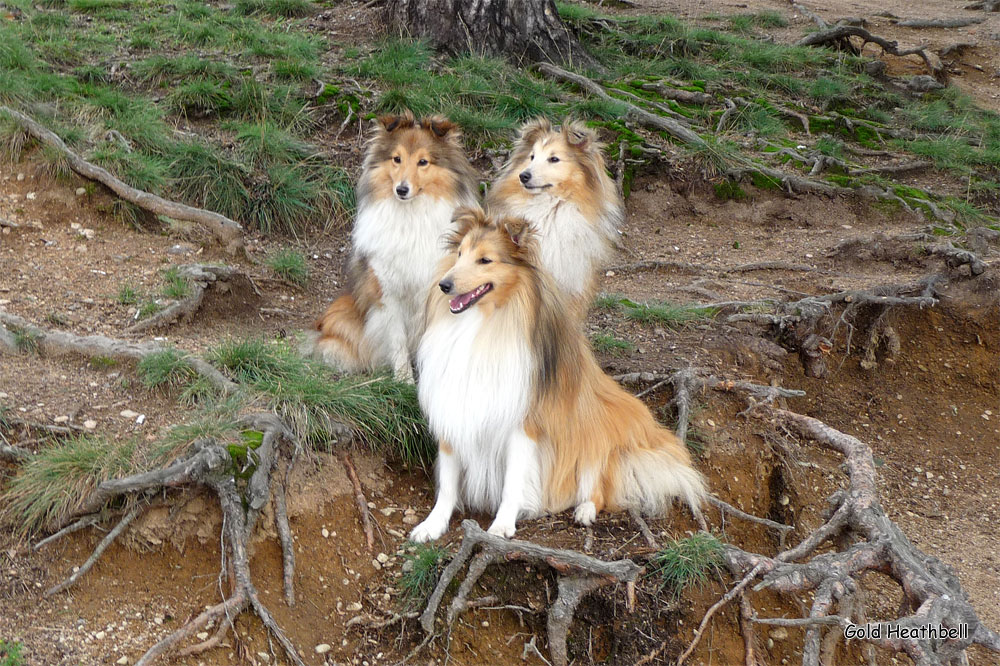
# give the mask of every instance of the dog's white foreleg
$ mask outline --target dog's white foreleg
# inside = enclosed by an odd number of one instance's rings
[[[597,482],[597,475],[595,470],[588,470],[580,474],[578,481],[577,504],[574,514],[574,520],[579,524],[586,526],[592,525],[597,516],[597,508],[595,504],[592,500],[593,492]]]
[[[450,449],[443,441],[439,448],[436,468],[438,492],[435,504],[427,518],[413,529],[410,535],[410,539],[415,542],[424,542],[437,539],[446,532],[452,514],[457,505],[461,471],[458,459],[454,452],[446,453],[445,449]]]
[[[396,379],[410,383],[414,382],[409,350],[409,337],[407,331],[407,313],[400,303],[392,299],[385,298],[382,305],[370,312],[365,323],[365,331],[375,355],[377,365],[388,365],[393,369]]]
[[[538,509],[529,505],[536,504],[527,495],[537,483],[538,467],[536,444],[522,429],[518,429],[511,435],[506,452],[504,481],[500,505],[494,520],[488,531],[489,533],[506,538],[512,537],[515,532],[517,520],[523,509]]]

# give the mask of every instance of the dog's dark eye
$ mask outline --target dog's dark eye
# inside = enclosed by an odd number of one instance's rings
[[[392,158],[394,163],[399,164],[401,163],[401,159],[399,156],[395,156]]]
[[[556,163],[560,161],[560,159],[556,156],[549,156],[548,161],[552,163]]]
[[[428,160],[426,159],[420,159],[418,162],[418,166],[425,166],[429,164]]]
[[[529,158],[529,159],[533,161],[534,157],[534,154],[532,153]]]
[[[492,263],[492,259],[491,259],[487,257],[483,257],[479,259],[478,263],[483,264],[487,264]]]

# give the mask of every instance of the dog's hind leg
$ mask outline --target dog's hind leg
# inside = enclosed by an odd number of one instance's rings
[[[539,495],[540,469],[536,443],[522,429],[518,429],[511,435],[506,452],[504,477],[500,505],[488,532],[508,539],[515,534],[517,518],[523,513],[535,514],[539,509],[540,501]]]
[[[446,532],[452,514],[458,503],[459,486],[461,478],[461,469],[459,461],[452,448],[442,440],[439,444],[439,449],[436,469],[438,492],[435,504],[427,518],[413,529],[410,535],[410,539],[415,542],[424,542],[437,539]]]

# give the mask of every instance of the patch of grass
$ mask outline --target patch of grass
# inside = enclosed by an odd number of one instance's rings
[[[594,301],[593,306],[595,309],[604,310],[614,310],[618,309],[622,302],[627,299],[621,294],[617,293],[602,293],[604,292],[598,294]]]
[[[94,13],[110,9],[120,9],[128,7],[132,4],[132,0],[68,0],[67,7],[72,11],[88,13]]]
[[[707,532],[699,532],[689,537],[671,541],[650,559],[650,575],[660,578],[660,591],[669,590],[674,597],[679,597],[684,590],[692,586],[702,586],[709,581],[710,576],[721,569],[725,547],[717,538]]]
[[[182,300],[191,294],[191,285],[188,278],[180,274],[178,267],[175,266],[168,269],[164,272],[164,286],[162,292],[163,296],[175,300]]]
[[[138,303],[140,299],[140,293],[130,284],[127,283],[120,286],[116,299],[117,302],[122,305],[134,305]]]
[[[842,158],[844,151],[844,145],[841,140],[828,136],[822,136],[815,142],[815,149],[820,153],[831,157]]]
[[[175,349],[165,349],[165,350],[145,356],[139,362],[136,369],[138,377],[145,387],[150,388],[185,385],[197,376],[191,367],[184,353]]]
[[[12,333],[15,347],[19,353],[30,354],[37,353],[39,348],[38,335],[31,331],[17,327],[9,326],[8,328]]]
[[[106,356],[95,356],[90,358],[88,364],[92,368],[100,370],[108,369],[117,365],[117,360],[114,358]]]
[[[826,76],[820,76],[813,81],[809,88],[809,95],[814,99],[823,102],[829,102],[837,99],[848,98],[850,90],[844,81]]]
[[[751,104],[743,109],[734,116],[734,127],[751,134],[764,137],[770,137],[786,133],[786,128],[783,121],[771,110],[761,105]]]
[[[610,334],[602,333],[591,336],[591,343],[595,351],[602,354],[613,356],[621,356],[635,350],[636,346],[630,341],[620,339]]]
[[[677,328],[698,321],[710,319],[717,314],[717,309],[689,304],[654,303],[650,304],[629,303],[623,305],[625,317],[644,324],[656,324],[665,325],[671,328]]]
[[[55,524],[72,514],[84,499],[100,482],[136,472],[140,464],[137,443],[133,440],[118,442],[89,435],[69,438],[61,443],[44,449],[23,464],[0,497],[0,514],[5,522],[11,522],[17,535],[23,537]]]
[[[246,15],[263,14],[277,18],[284,17],[295,17],[308,16],[316,7],[307,0],[237,0],[234,9],[235,14]]]
[[[384,375],[337,377],[328,366],[300,357],[286,343],[248,339],[226,341],[211,352],[210,358],[254,395],[254,401],[282,416],[301,438],[323,448],[336,440],[340,423],[351,427],[361,441],[374,450],[383,450],[411,465],[426,465],[433,459],[436,447],[428,432],[417,402],[415,387]]]
[[[157,313],[162,309],[161,305],[152,300],[150,300],[143,303],[138,310],[138,319],[145,319]]]
[[[185,115],[200,117],[219,114],[228,111],[233,105],[233,99],[226,85],[222,82],[212,79],[191,80],[173,88],[167,98],[168,107]]]
[[[402,600],[406,608],[418,608],[423,606],[436,585],[442,569],[447,551],[442,547],[432,544],[416,544],[410,553],[404,555],[403,573],[398,582]]]
[[[0,666],[24,666],[25,662],[22,651],[23,647],[21,643],[16,641],[9,641],[4,639],[0,639]]]
[[[266,262],[273,272],[282,279],[298,286],[304,286],[308,280],[309,274],[309,267],[303,254],[290,248],[283,248],[269,257]]]

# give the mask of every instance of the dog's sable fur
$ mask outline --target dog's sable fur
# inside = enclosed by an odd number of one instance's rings
[[[623,204],[614,183],[607,174],[602,146],[595,132],[579,122],[567,121],[555,129],[547,119],[539,118],[526,123],[522,128],[510,160],[488,192],[486,206],[492,214],[524,218],[532,223],[537,233],[541,265],[549,272],[565,295],[574,315],[583,320],[594,294],[600,269],[612,256],[623,214]]]
[[[416,542],[437,538],[446,531],[453,510],[461,503],[473,510],[496,513],[490,532],[507,537],[513,535],[517,518],[557,512],[575,506],[575,520],[589,526],[599,511],[636,508],[651,514],[662,514],[677,496],[697,511],[705,492],[702,476],[693,468],[686,446],[656,422],[643,403],[625,391],[601,370],[577,321],[567,317],[566,299],[539,262],[537,233],[525,219],[489,218],[479,209],[462,209],[456,213],[457,230],[449,236],[451,252],[441,263],[438,289],[432,290],[427,303],[427,325],[417,351],[419,399],[431,429],[439,441],[437,501],[429,516],[410,535]]]
[[[315,323],[315,331],[305,351],[345,372],[358,372],[388,365],[400,379],[412,380],[411,357],[422,328],[424,302],[437,265],[445,252],[440,238],[449,228],[455,207],[476,203],[478,178],[464,153],[459,127],[439,115],[417,121],[409,111],[401,115],[382,117],[368,146],[357,191],[358,211],[352,234],[353,248],[348,270],[347,288]]]

